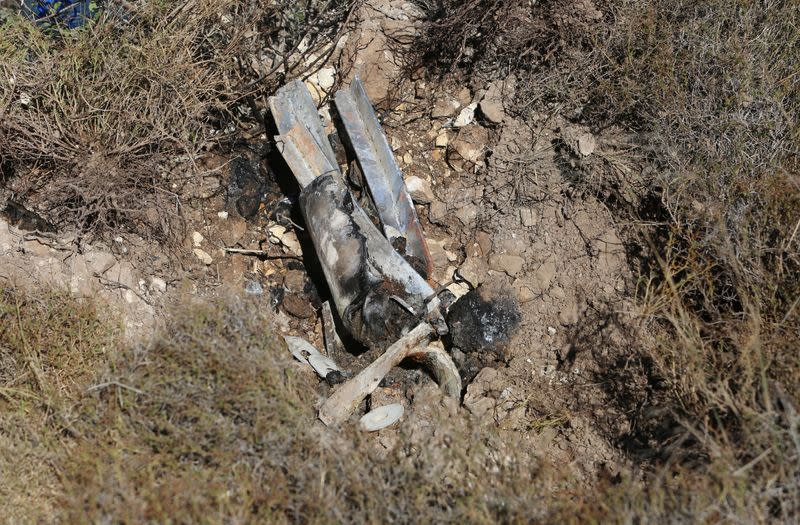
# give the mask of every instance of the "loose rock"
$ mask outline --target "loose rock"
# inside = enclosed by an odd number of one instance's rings
[[[194,246],[196,247],[200,247],[203,243],[204,239],[203,235],[199,232],[195,231],[192,235],[192,241]]]
[[[427,242],[433,264],[435,268],[446,268],[450,262],[446,251],[444,247],[444,241],[429,239]]]
[[[532,208],[520,208],[519,213],[520,219],[524,227],[532,227],[536,225],[538,221],[538,217],[537,216]]]
[[[281,244],[281,239],[287,231],[286,227],[276,224],[268,228],[270,236],[269,240],[274,244]]]
[[[596,141],[593,135],[587,133],[582,135],[578,139],[578,150],[580,154],[584,156],[588,156],[592,154],[596,147]]]
[[[457,128],[461,128],[466,126],[474,122],[475,116],[475,111],[477,107],[477,103],[472,103],[463,108],[453,123],[453,127]]]
[[[298,256],[302,256],[302,249],[299,241],[295,232],[293,231],[287,231],[280,239],[281,244],[287,248],[291,253]]]
[[[196,256],[200,261],[206,265],[212,264],[213,258],[208,253],[203,250],[199,248],[195,248],[193,251]]]
[[[431,116],[434,118],[444,118],[452,116],[457,112],[460,105],[459,101],[449,95],[444,95],[444,96],[436,100],[432,109]]]
[[[505,112],[503,106],[502,95],[499,88],[495,83],[489,89],[484,97],[481,101],[479,106],[482,116],[488,121],[493,124],[498,124],[502,123],[505,117]]]
[[[555,275],[556,271],[556,267],[554,262],[548,260],[539,267],[534,274],[533,281],[537,289],[541,292],[548,290]]]
[[[157,292],[162,293],[166,292],[167,288],[167,284],[165,280],[161,278],[157,277],[152,277],[150,284],[151,289]]]
[[[314,314],[314,310],[307,301],[294,294],[286,294],[282,303],[285,310],[290,314],[298,318],[304,319],[311,318]]]
[[[252,295],[256,295],[258,296],[263,295],[264,291],[262,286],[259,282],[248,280],[245,285],[245,293]]]
[[[477,206],[470,204],[466,204],[460,208],[456,211],[455,215],[464,226],[471,226],[477,217],[478,211]]]
[[[222,228],[220,237],[226,246],[232,246],[239,242],[244,237],[247,232],[247,222],[242,218],[238,216],[235,216],[228,221]]]
[[[503,254],[492,255],[489,261],[489,265],[491,269],[505,273],[513,277],[521,271],[524,265],[525,261],[523,257],[517,255]]]
[[[525,280],[521,279],[517,279],[513,282],[512,286],[515,291],[517,299],[521,305],[530,302],[536,297],[534,292]]]
[[[489,135],[486,129],[477,125],[470,125],[461,129],[455,139],[449,144],[447,156],[448,164],[455,170],[459,172],[469,169],[481,160],[486,152],[486,146],[489,142]]]
[[[488,269],[485,261],[479,257],[469,256],[457,271],[458,276],[468,283],[474,288],[476,288],[486,280],[488,273]]]
[[[410,176],[405,181],[407,189],[413,201],[417,203],[424,204],[431,203],[434,199],[434,195],[430,183],[426,180],[416,176]]]

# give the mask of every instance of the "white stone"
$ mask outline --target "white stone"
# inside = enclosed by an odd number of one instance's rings
[[[398,403],[387,405],[379,407],[364,415],[359,422],[359,428],[363,431],[369,432],[381,430],[393,424],[401,418],[404,412],[404,407]]]
[[[435,146],[441,148],[445,148],[448,144],[449,138],[448,140],[447,132],[443,131],[436,136],[435,142]]]
[[[475,116],[475,111],[477,107],[477,103],[473,102],[462,109],[458,116],[456,118],[453,124],[454,127],[458,128],[466,126],[474,122]]]
[[[318,86],[324,91],[328,91],[333,88],[335,81],[335,77],[336,71],[334,67],[326,67],[321,69],[317,72],[311,77]]]
[[[167,284],[165,280],[161,278],[157,277],[152,277],[150,285],[151,289],[160,293],[166,292],[167,288]]]
[[[193,251],[197,258],[202,262],[207,265],[209,265],[213,262],[213,258],[208,253],[203,250],[199,248],[195,248]]]
[[[447,290],[454,294],[456,300],[460,298],[470,291],[470,287],[467,283],[463,282],[458,282],[456,283],[452,283],[447,286]]]
[[[203,235],[199,232],[195,231],[192,235],[193,246],[197,247],[201,246],[204,240],[204,239]]]
[[[519,215],[523,226],[528,227],[532,227],[536,225],[538,221],[536,220],[538,219],[532,208],[519,208]]]
[[[406,179],[405,183],[410,196],[415,203],[426,204],[433,202],[434,196],[430,183],[426,180],[416,176],[411,176]]]
[[[225,220],[227,219],[229,215],[227,211],[219,211],[217,215],[221,220]]]
[[[596,141],[593,135],[588,133],[585,133],[578,137],[578,149],[581,155],[585,156],[589,156],[595,151],[596,145]]]
[[[285,234],[287,230],[284,226],[276,224],[269,227],[268,230],[270,234],[270,241],[274,244],[280,244],[282,238]]]
[[[282,245],[286,247],[291,253],[298,256],[302,256],[302,251],[301,246],[297,237],[294,231],[289,231],[279,238]]]

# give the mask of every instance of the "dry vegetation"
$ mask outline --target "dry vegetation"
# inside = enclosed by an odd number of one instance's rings
[[[153,1],[124,2],[126,7],[105,11],[97,21],[79,31],[46,32],[16,15],[0,21],[0,159],[3,169],[2,183],[20,199],[39,208],[54,224],[75,227],[83,234],[127,228],[165,240],[173,225],[160,214],[146,214],[148,208],[170,211],[172,220],[180,219],[180,203],[177,198],[183,184],[197,184],[198,170],[184,163],[212,147],[231,143],[242,122],[247,128],[260,124],[251,107],[254,100],[272,92],[287,75],[297,75],[315,67],[323,59],[351,6],[347,1],[307,2],[226,2],[222,10],[218,1],[205,0],[184,5]],[[306,61],[313,52],[318,55],[317,61]]]
[[[566,511],[549,495],[555,475],[528,461],[500,455],[513,444],[500,443],[496,436],[459,424],[445,425],[426,449],[419,450],[406,435],[390,457],[374,457],[353,432],[339,437],[308,424],[314,419],[312,383],[289,362],[289,355],[265,329],[269,320],[257,313],[257,306],[237,299],[179,307],[154,342],[145,348],[119,348],[114,333],[99,321],[93,307],[59,295],[36,296],[8,289],[0,292],[0,381],[0,473],[6,482],[0,487],[0,514],[10,522],[60,521],[79,522],[280,523],[284,522],[341,523],[492,521],[498,518],[522,522],[530,515],[563,523],[558,515]]]
[[[431,19],[420,60],[434,71],[485,78],[514,72],[519,78],[516,113],[558,111],[600,133],[613,127],[635,136],[635,159],[647,176],[636,199],[621,195],[624,179],[588,177],[575,185],[603,196],[618,217],[643,221],[637,235],[630,237],[631,264],[641,272],[639,295],[644,320],[656,343],[629,357],[624,374],[647,378],[647,391],[627,391],[616,402],[642,414],[640,437],[652,449],[643,480],[623,479],[582,491],[542,464],[498,461],[490,451],[509,446],[490,433],[452,424],[428,450],[413,450],[410,441],[385,460],[368,456],[354,434],[334,443],[311,426],[313,397],[251,309],[238,301],[178,307],[167,329],[146,348],[120,349],[114,331],[98,321],[91,305],[8,290],[0,294],[0,479],[0,514],[14,521],[59,518],[77,521],[337,522],[420,521],[795,522],[800,512],[800,183],[800,78],[800,12],[792,1],[607,0],[595,2],[600,18],[585,19],[572,1],[448,0],[424,3]],[[168,16],[171,6],[153,3],[123,24],[107,19],[84,31],[54,38],[13,17],[4,23],[0,43],[0,149],[4,168],[20,174],[30,200],[51,205],[51,216],[89,231],[98,225],[135,227],[146,219],[140,199],[151,205],[175,181],[161,163],[166,155],[197,152],[227,138],[209,135],[212,128],[240,119],[235,101],[269,92],[293,66],[256,72],[234,60],[253,39],[242,19],[255,19],[260,33],[291,48],[302,34],[326,35],[347,9],[338,4],[333,17],[288,16],[291,9],[251,12],[247,1],[228,3],[233,22],[222,20],[212,1]]]
[[[644,191],[632,203],[621,186],[634,184],[611,176],[577,181],[579,189],[597,192],[621,219],[655,223],[630,239],[632,264],[641,271],[640,299],[644,307],[644,320],[656,338],[656,344],[627,359],[636,367],[623,373],[647,377],[651,389],[627,392],[620,404],[656,416],[642,418],[643,434],[650,425],[675,427],[666,434],[641,435],[662,460],[653,464],[640,499],[626,496],[625,510],[677,520],[765,522],[797,520],[800,497],[800,433],[797,409],[800,398],[800,236],[800,164],[800,92],[796,66],[800,60],[800,13],[795,2],[723,1],[607,0],[587,10],[587,2],[569,1],[524,2],[479,0],[467,3],[444,1],[431,10],[431,38],[445,46],[422,45],[426,58],[444,70],[489,76],[512,73],[518,75],[517,112],[558,112],[601,133],[614,126],[634,137],[635,158],[645,169]]]

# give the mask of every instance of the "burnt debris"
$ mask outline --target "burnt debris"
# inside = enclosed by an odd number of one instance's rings
[[[465,353],[482,352],[492,353],[500,357],[511,337],[520,324],[521,316],[516,299],[507,289],[495,287],[482,286],[467,293],[450,307],[447,314],[447,323],[450,330],[449,336],[452,345]]]
[[[341,123],[341,139],[353,160],[346,178],[339,167],[348,164],[339,147],[337,157],[309,92],[301,81],[295,81],[281,88],[269,101],[277,132],[275,144],[300,187],[299,207],[330,292],[332,308],[323,316],[325,325],[332,326],[333,309],[346,332],[361,344],[383,352],[357,375],[337,386],[318,414],[324,424],[335,425],[343,422],[400,362],[415,363],[427,368],[447,395],[458,398],[462,392],[462,376],[440,339],[449,333],[452,344],[467,353],[498,352],[521,322],[518,306],[510,294],[491,294],[488,288],[473,291],[451,306],[445,323],[443,299],[449,304],[451,298],[440,297],[426,280],[432,268],[431,256],[403,178],[361,82],[356,78],[350,87],[336,93],[336,107]],[[343,380],[345,375],[333,364],[316,355],[306,359],[331,386]],[[335,338],[326,327],[326,347],[336,349]]]
[[[4,217],[11,225],[15,226],[24,231],[46,233],[56,233],[57,229],[54,225],[44,219],[38,214],[26,208],[22,205],[14,201],[9,200],[4,208],[0,212],[0,216]]]

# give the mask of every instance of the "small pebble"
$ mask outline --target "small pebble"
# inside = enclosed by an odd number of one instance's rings
[[[203,235],[199,232],[195,231],[192,235],[192,239],[194,247],[199,247],[203,243],[204,239]]]
[[[165,280],[161,278],[157,277],[151,277],[151,288],[155,291],[162,293],[166,292],[167,284]]]
[[[210,265],[213,261],[212,257],[208,253],[201,249],[195,248],[193,251],[197,258],[206,265]]]
[[[264,291],[262,285],[255,281],[247,281],[245,288],[245,293],[252,295],[263,295]]]

